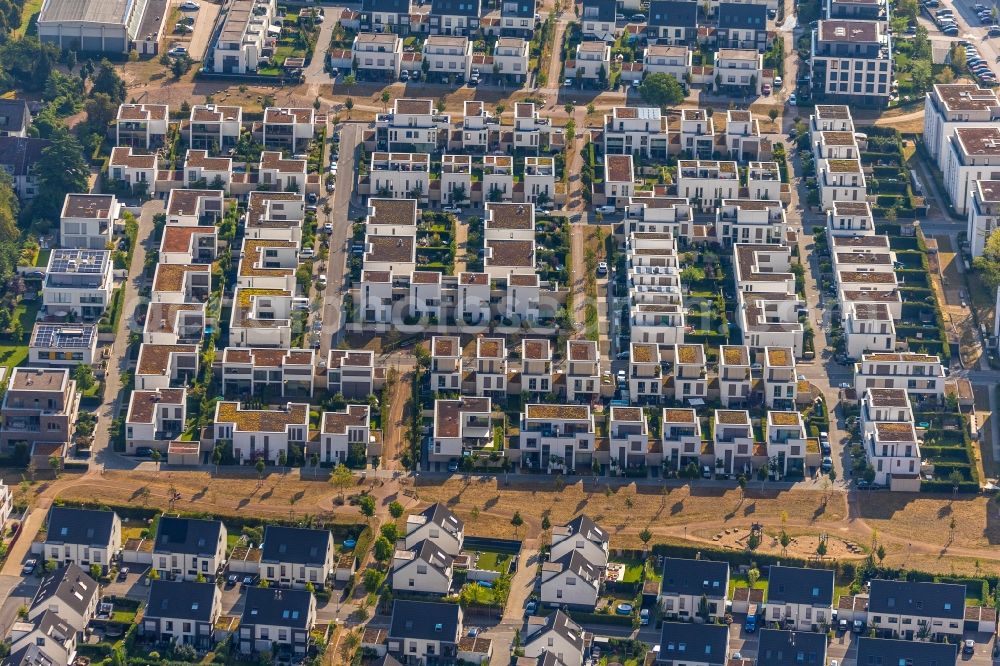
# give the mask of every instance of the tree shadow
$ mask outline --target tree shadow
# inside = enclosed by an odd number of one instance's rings
[[[682,500],[674,503],[671,507],[670,511],[672,516],[678,514],[682,512],[684,507],[684,502]]]

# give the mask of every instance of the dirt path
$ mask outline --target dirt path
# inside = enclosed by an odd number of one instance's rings
[[[586,288],[585,241],[586,225],[577,223],[571,225],[571,239],[573,306],[574,310],[572,314],[574,322],[582,323],[586,321],[585,310],[587,299]],[[579,326],[574,337],[582,337],[585,333],[584,326]]]
[[[560,15],[557,19],[551,55],[547,72],[547,84],[550,88],[554,87],[558,88],[561,84],[560,74],[561,74],[563,42],[567,23],[567,19]]]

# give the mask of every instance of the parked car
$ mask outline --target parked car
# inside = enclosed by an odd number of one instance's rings
[[[445,206],[443,209],[444,212],[448,213],[457,214],[455,215],[461,214],[462,210],[459,206]]]
[[[783,83],[783,80],[781,76],[775,76],[773,82],[774,88],[776,89],[781,87]]]
[[[454,473],[458,471],[459,465],[457,460],[451,460],[449,463],[447,468],[450,473]]]
[[[324,274],[319,274],[317,281],[317,285],[320,289],[324,289],[327,285],[327,276]]]
[[[975,648],[975,644],[974,640],[970,639],[966,639],[963,643],[962,651],[963,655],[970,655],[974,654]]]
[[[789,96],[788,100],[788,104],[791,106],[796,106],[797,104],[797,97],[795,93],[793,93]]]
[[[175,46],[168,50],[168,55],[178,57],[182,56],[186,56],[188,52],[186,48],[182,46]]]
[[[605,262],[599,262],[597,266],[596,272],[598,276],[604,276],[608,274],[608,264]]]
[[[603,214],[611,214],[615,213],[615,207],[610,205],[605,205],[597,208],[597,211]]]
[[[38,560],[34,558],[30,558],[26,560],[21,570],[23,575],[29,575],[33,573],[38,564]]]
[[[303,248],[300,252],[300,258],[305,259],[313,258],[315,255],[315,250],[310,247],[308,248]]]
[[[772,91],[771,85],[769,84],[763,84],[762,87],[762,93],[765,95],[770,95]]]
[[[178,6],[183,11],[196,11],[200,9],[200,4],[192,0],[186,0]]]
[[[833,466],[833,462],[831,456],[826,456],[822,459],[821,466],[822,471],[827,472],[831,471]]]
[[[864,629],[864,622],[856,618],[853,623],[853,629],[854,633],[862,633]]]
[[[328,234],[332,234],[333,232],[333,227],[332,223],[325,223],[324,226],[324,232]]]
[[[640,623],[643,627],[649,625],[650,621],[650,612],[648,608],[643,608],[640,612]]]

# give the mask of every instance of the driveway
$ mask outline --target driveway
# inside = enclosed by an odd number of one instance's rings
[[[4,600],[0,610],[0,632],[6,636],[17,619],[17,611],[23,605],[28,605],[39,587],[40,579],[35,576],[23,577],[19,575],[5,575],[0,575],[0,597]],[[18,562],[18,570],[21,562]]]
[[[214,30],[215,25],[221,9],[221,5],[210,2],[200,2],[201,8],[196,12],[188,12],[187,15],[195,15],[194,31],[190,34],[190,42],[188,48],[190,56],[193,60],[203,61]],[[165,26],[164,33],[168,34],[173,30],[173,26]]]
[[[333,195],[320,203],[320,224],[332,223],[333,230],[329,237],[329,254],[326,264],[328,284],[324,294],[323,319],[320,358],[327,359],[327,353],[342,333],[342,303],[348,275],[347,259],[349,250],[348,242],[351,232],[350,205],[356,185],[355,181],[357,170],[355,163],[355,154],[365,125],[358,123],[346,122],[342,124],[339,156],[338,177]],[[323,202],[329,204],[331,211],[328,216],[323,213]]]

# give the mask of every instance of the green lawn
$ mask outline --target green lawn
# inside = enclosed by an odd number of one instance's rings
[[[511,555],[504,553],[485,551],[481,551],[477,561],[476,568],[483,570],[489,570],[498,572],[504,575],[508,571],[511,559]]]
[[[111,621],[126,624],[131,624],[135,622],[137,611],[129,610],[114,610],[111,617]]]
[[[37,18],[44,0],[25,0],[22,10],[21,17],[21,24],[12,34],[16,37],[22,37],[26,34],[36,32],[35,26]]]
[[[625,564],[625,572],[621,582],[628,583],[636,583],[643,580],[644,563],[640,561],[626,561],[615,561],[616,564]]]
[[[746,577],[747,576],[737,574],[731,576],[729,583],[729,597],[731,598],[736,587],[749,587],[749,582]],[[763,579],[759,579],[754,586],[755,589],[761,589],[765,591],[765,599],[768,586],[767,581]]]

